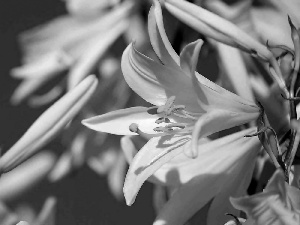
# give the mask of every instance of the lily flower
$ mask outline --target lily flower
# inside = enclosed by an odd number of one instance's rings
[[[189,26],[208,37],[223,43],[240,49],[251,54],[253,56],[258,58],[263,62],[267,62],[269,66],[271,65],[270,77],[277,83],[286,96],[288,96],[288,92],[284,81],[282,73],[276,60],[272,52],[268,48],[239,28],[231,22],[201,7],[187,1],[181,0],[165,0],[161,1],[167,10],[177,18]]]
[[[231,201],[234,207],[240,210],[242,210],[247,213],[248,219],[244,224],[255,225],[269,225],[273,224],[284,225],[296,225],[300,223],[300,191],[296,188],[287,184],[284,180],[284,176],[282,172],[278,170],[274,174],[270,180],[266,188],[262,193],[256,194],[252,196],[248,196],[239,198],[232,198]]]
[[[198,146],[198,156],[195,160],[188,157],[178,148],[169,153],[172,157],[166,154],[157,161],[157,156],[163,153],[157,148],[152,148],[147,144],[137,153],[130,164],[129,170],[127,174],[124,186],[124,192],[127,204],[131,205],[134,201],[141,186],[148,179],[156,184],[165,186],[173,191],[168,201],[159,212],[154,224],[157,225],[167,224],[178,225],[183,224],[193,216],[197,212],[204,207],[208,207],[208,211],[202,217],[201,224],[211,225],[224,223],[227,219],[226,213],[238,214],[238,212],[230,205],[229,196],[243,196],[250,182],[254,167],[256,157],[260,148],[260,143],[257,137],[251,138],[242,138],[246,135],[254,132],[254,127],[249,129],[238,132],[212,141],[204,138]],[[172,138],[163,140],[157,145],[167,146],[168,150],[172,150],[172,144],[177,141]],[[132,148],[130,143],[126,143],[126,147],[128,147],[130,153]]]
[[[256,119],[259,114],[259,108],[252,101],[244,99],[232,93],[210,81],[201,75],[195,72],[199,52],[203,42],[199,40],[187,45],[182,51],[179,57],[172,47],[166,35],[163,25],[161,8],[159,3],[155,1],[155,6],[150,10],[148,27],[151,43],[161,63],[155,61],[147,57],[136,50],[132,44],[127,47],[123,54],[122,61],[122,70],[126,81],[131,88],[144,99],[148,102],[155,105],[154,107],[136,107],[119,110],[84,120],[83,124],[92,129],[97,131],[120,135],[141,135],[151,140],[147,143],[149,148],[158,148],[163,152],[167,153],[166,148],[156,145],[167,136],[172,137],[173,140],[177,140],[176,146],[186,146],[186,153],[196,158],[198,151],[198,140],[211,134],[219,131],[243,124]],[[191,148],[187,143],[192,142]]]

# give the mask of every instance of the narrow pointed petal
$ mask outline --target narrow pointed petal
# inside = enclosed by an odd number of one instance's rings
[[[151,73],[142,67],[140,66],[143,61],[139,63],[140,56],[131,44],[127,47],[123,53],[121,65],[123,74],[126,81],[129,86],[139,95],[148,102],[155,105],[162,105],[166,102],[167,98],[165,91],[159,83],[156,78],[155,74]],[[154,70],[157,65],[161,66],[153,61],[152,66],[156,66],[153,68]],[[158,68],[156,72],[159,72]]]
[[[77,86],[66,94],[59,100],[55,103],[38,118],[27,131],[19,140],[19,141],[12,146],[0,159],[0,168],[1,172],[6,172],[14,168],[28,158],[43,146],[47,144],[51,140],[72,120],[90,98],[94,92],[97,86],[98,82],[95,76],[91,75],[84,80]]]
[[[231,111],[226,110],[222,110],[216,109],[200,117],[200,118],[196,123],[193,131],[192,138],[192,146],[191,153],[193,157],[197,157],[198,150],[198,141],[202,138],[214,133],[220,131],[237,126],[247,123],[254,120],[259,116],[258,112]]]
[[[125,79],[128,84],[133,90],[147,101],[156,105],[163,105],[170,96],[176,96],[175,104],[182,104],[186,106],[188,111],[198,112],[199,108],[197,104],[197,96],[193,89],[193,85],[191,80],[187,78],[187,75],[181,70],[170,68],[162,65],[145,56],[134,49],[132,44],[127,47],[123,54],[122,61],[122,70]]]
[[[39,182],[44,179],[51,170],[55,164],[56,158],[53,153],[47,152],[42,152],[32,158],[14,170],[8,173],[1,176],[0,183],[0,200],[4,202],[12,201],[14,200],[23,193],[27,191]]]
[[[199,74],[195,73],[195,75],[193,78],[193,84],[199,100],[198,102],[201,107],[207,111],[209,111],[217,108],[220,109],[225,109],[231,111],[243,111],[251,113],[256,113],[259,111],[259,107],[253,102],[249,100],[243,98],[225,89],[210,81],[204,77]]]
[[[168,136],[162,137],[157,137],[150,139],[146,145],[140,150],[134,158],[127,173],[123,189],[127,205],[132,205],[134,202],[138,192],[142,185],[153,173],[170,160],[177,155],[182,152],[186,143],[190,140],[190,136],[180,136],[176,137]]]
[[[229,79],[238,95],[248,100],[254,101],[254,98],[251,87],[249,84],[249,76],[245,66],[245,64],[241,54],[238,50],[229,46],[227,46],[221,43],[216,44],[219,55],[220,61],[226,75],[226,78],[230,78]]]
[[[185,46],[180,55],[180,66],[183,71],[191,77],[193,77],[194,76],[198,60],[198,58],[203,42],[202,40],[197,40],[197,41],[190,43],[189,44]]]
[[[161,7],[157,0],[154,1],[154,6],[151,7],[149,12],[148,21],[148,28],[151,44],[155,52],[163,64],[170,67],[174,67],[176,68],[179,64],[179,58],[177,54],[174,50],[170,42],[169,41],[164,28],[162,13]]]
[[[177,175],[183,181],[178,190],[173,194],[171,198],[157,217],[154,224],[157,225],[179,225],[183,224],[195,214],[199,210],[210,201],[212,201],[209,211],[207,220],[205,224],[213,225],[225,223],[229,218],[224,215],[224,211],[235,212],[229,203],[229,195],[237,195],[246,190],[242,190],[251,179],[251,174],[259,148],[259,142],[258,138],[242,138],[246,134],[255,130],[249,129],[216,140],[199,146],[199,157],[195,159],[187,159],[185,166],[181,165],[177,167],[170,168],[169,172]],[[248,178],[240,183],[244,177]]]
[[[131,107],[133,108],[122,109],[107,113],[103,115],[98,116],[83,120],[81,123],[91,129],[101,132],[109,133],[117,135],[136,135],[138,134],[129,130],[130,125],[134,123],[137,124],[139,129],[143,132],[149,134],[157,134],[153,129],[159,125],[154,122],[160,117],[156,114],[152,114],[148,113],[149,108],[143,107]]]

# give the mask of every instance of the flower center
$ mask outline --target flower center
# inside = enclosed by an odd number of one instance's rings
[[[160,124],[164,123],[165,125],[154,127],[153,131],[157,132],[157,134],[149,134],[144,132],[139,129],[138,124],[132,123],[129,127],[130,131],[138,134],[143,137],[147,139],[158,136],[175,134],[180,133],[184,133],[191,132],[192,126],[188,125],[194,124],[198,119],[197,115],[186,111],[184,105],[175,105],[174,103],[176,98],[175,96],[171,96],[164,105],[160,106],[155,106],[148,108],[147,112],[153,115],[157,115],[161,116],[155,121],[156,124]],[[179,122],[172,122],[176,117],[176,121],[181,121]]]
[[[148,110],[149,114],[151,109],[156,109],[156,113],[154,114],[159,114],[163,116],[159,118],[155,121],[156,124],[167,123],[169,124],[166,124],[168,125],[155,127],[153,130],[157,132],[169,133],[173,133],[175,132],[177,133],[182,131],[187,127],[188,123],[172,123],[169,117],[179,117],[185,119],[197,120],[197,118],[191,115],[186,111],[185,110],[185,106],[183,105],[176,105],[174,104],[176,97],[172,96],[166,101],[165,105],[157,107],[153,107]]]

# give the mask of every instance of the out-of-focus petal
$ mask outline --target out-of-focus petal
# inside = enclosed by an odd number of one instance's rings
[[[53,137],[65,127],[81,109],[90,98],[94,92],[97,86],[98,82],[95,76],[92,75],[88,77],[54,104],[39,117],[19,140],[19,141],[12,146],[0,159],[0,167],[2,172],[6,172],[14,168],[28,158],[44,145],[48,143]]]
[[[234,89],[238,95],[246,99],[253,101],[255,99],[254,98],[251,87],[249,84],[249,77],[244,61],[240,52],[236,49],[229,46],[227,46],[221,43],[216,43],[216,46],[218,51],[221,64],[221,65],[224,70],[226,76],[230,81],[233,85]]]
[[[250,181],[255,161],[259,148],[259,142],[258,138],[244,138],[243,136],[254,131],[254,129],[249,129],[198,146],[199,156],[195,159],[186,158],[185,162],[177,166],[173,164],[174,167],[164,171],[164,166],[154,174],[158,176],[160,172],[163,172],[166,180],[177,177],[181,185],[177,191],[171,197],[171,198],[156,218],[155,225],[175,225],[183,224],[212,199],[212,201],[207,219],[204,223],[209,225],[225,223],[229,218],[223,214],[227,212],[232,213],[237,213],[229,203],[229,196],[239,196],[245,192],[246,187]],[[177,157],[184,157],[182,155]]]
[[[20,221],[20,222],[16,224],[18,225],[30,225],[28,222],[24,221]]]
[[[77,63],[71,69],[69,73],[68,84],[67,83],[68,89],[71,89],[79,83],[83,79],[93,71],[104,54],[108,49],[123,32],[128,28],[129,22],[128,18],[124,18],[111,26],[109,30],[105,34],[98,38],[98,41],[92,46],[83,53]]]
[[[123,192],[122,190],[124,181],[124,177],[126,172],[126,160],[122,152],[120,152],[117,154],[117,158],[115,162],[114,160],[114,164],[108,174],[108,178],[107,176],[108,181],[108,185],[111,192],[114,196],[116,198],[119,200],[123,200],[124,198]]]
[[[290,31],[290,27],[287,18],[287,14],[273,9],[268,7],[259,7],[251,9],[252,18],[255,29],[264,43],[268,42],[273,45],[284,45],[293,48],[293,43],[291,37]]]
[[[185,23],[191,26],[207,36],[214,38],[221,42],[237,47],[250,53],[254,51],[264,60],[268,61],[272,57],[272,53],[264,46],[240,29],[230,22],[200,7],[186,1],[180,0],[165,0],[164,3],[165,7],[176,17],[183,21]],[[204,23],[206,25],[205,29],[201,29]],[[227,38],[229,38],[231,43],[229,43]],[[198,24],[200,29],[197,28]],[[224,38],[222,36],[228,37]]]
[[[136,155],[138,151],[135,146],[130,136],[126,136],[122,137],[120,142],[121,146],[121,148],[128,163],[131,164],[135,155]]]
[[[44,152],[37,155],[23,164],[21,166],[10,172],[1,176],[0,183],[0,200],[4,202],[13,200],[32,187],[40,181],[46,177],[53,167],[55,163],[56,158],[53,153],[48,152]]]
[[[63,71],[71,65],[72,61],[63,51],[53,51],[41,58],[36,60],[34,63],[26,64],[20,67],[15,68],[11,70],[11,74],[14,78],[25,79],[31,79],[35,78],[36,79],[40,78],[44,76],[48,76],[51,77]]]
[[[32,225],[55,225],[56,209],[57,199],[54,197],[48,197],[45,202],[42,209],[39,214],[37,218],[35,220]]]
[[[69,13],[77,17],[81,17],[85,18],[85,17],[89,18],[90,17],[99,15],[103,10],[116,4],[120,1],[118,0],[91,0],[87,1],[83,0],[65,0],[66,2],[66,7]]]
[[[82,167],[85,161],[85,145],[87,140],[86,136],[84,132],[80,133],[73,139],[69,150],[63,153],[60,157],[54,168],[51,172],[48,177],[51,182],[56,182],[62,179],[68,175],[74,170],[78,170],[81,166]]]
[[[134,202],[137,194],[143,183],[157,170],[163,165],[169,161],[177,155],[182,152],[186,143],[190,140],[191,136],[165,136],[163,137],[155,137],[149,140],[147,144],[137,153],[133,160],[127,173],[123,189],[127,205],[132,205]]]

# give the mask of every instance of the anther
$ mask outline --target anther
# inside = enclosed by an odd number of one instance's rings
[[[164,123],[162,122],[166,123],[170,123],[171,122],[169,118],[165,117],[160,117],[162,118],[158,118],[155,122],[157,124]]]
[[[143,132],[138,128],[138,124],[134,123],[132,123],[129,127],[129,129],[130,131],[135,133],[148,140],[151,138],[156,137],[161,135],[153,134],[148,134]]]
[[[167,132],[174,131],[173,127],[174,128],[184,129],[186,126],[185,124],[181,123],[171,123],[173,124],[169,124],[163,127],[157,127],[153,129],[154,131],[159,132]]]
[[[138,125],[139,124],[133,123],[129,126],[129,130],[132,132],[137,133],[139,132]]]
[[[185,124],[181,123],[172,123],[174,124],[169,124],[164,127],[169,128],[179,128],[184,129],[186,127]]]

